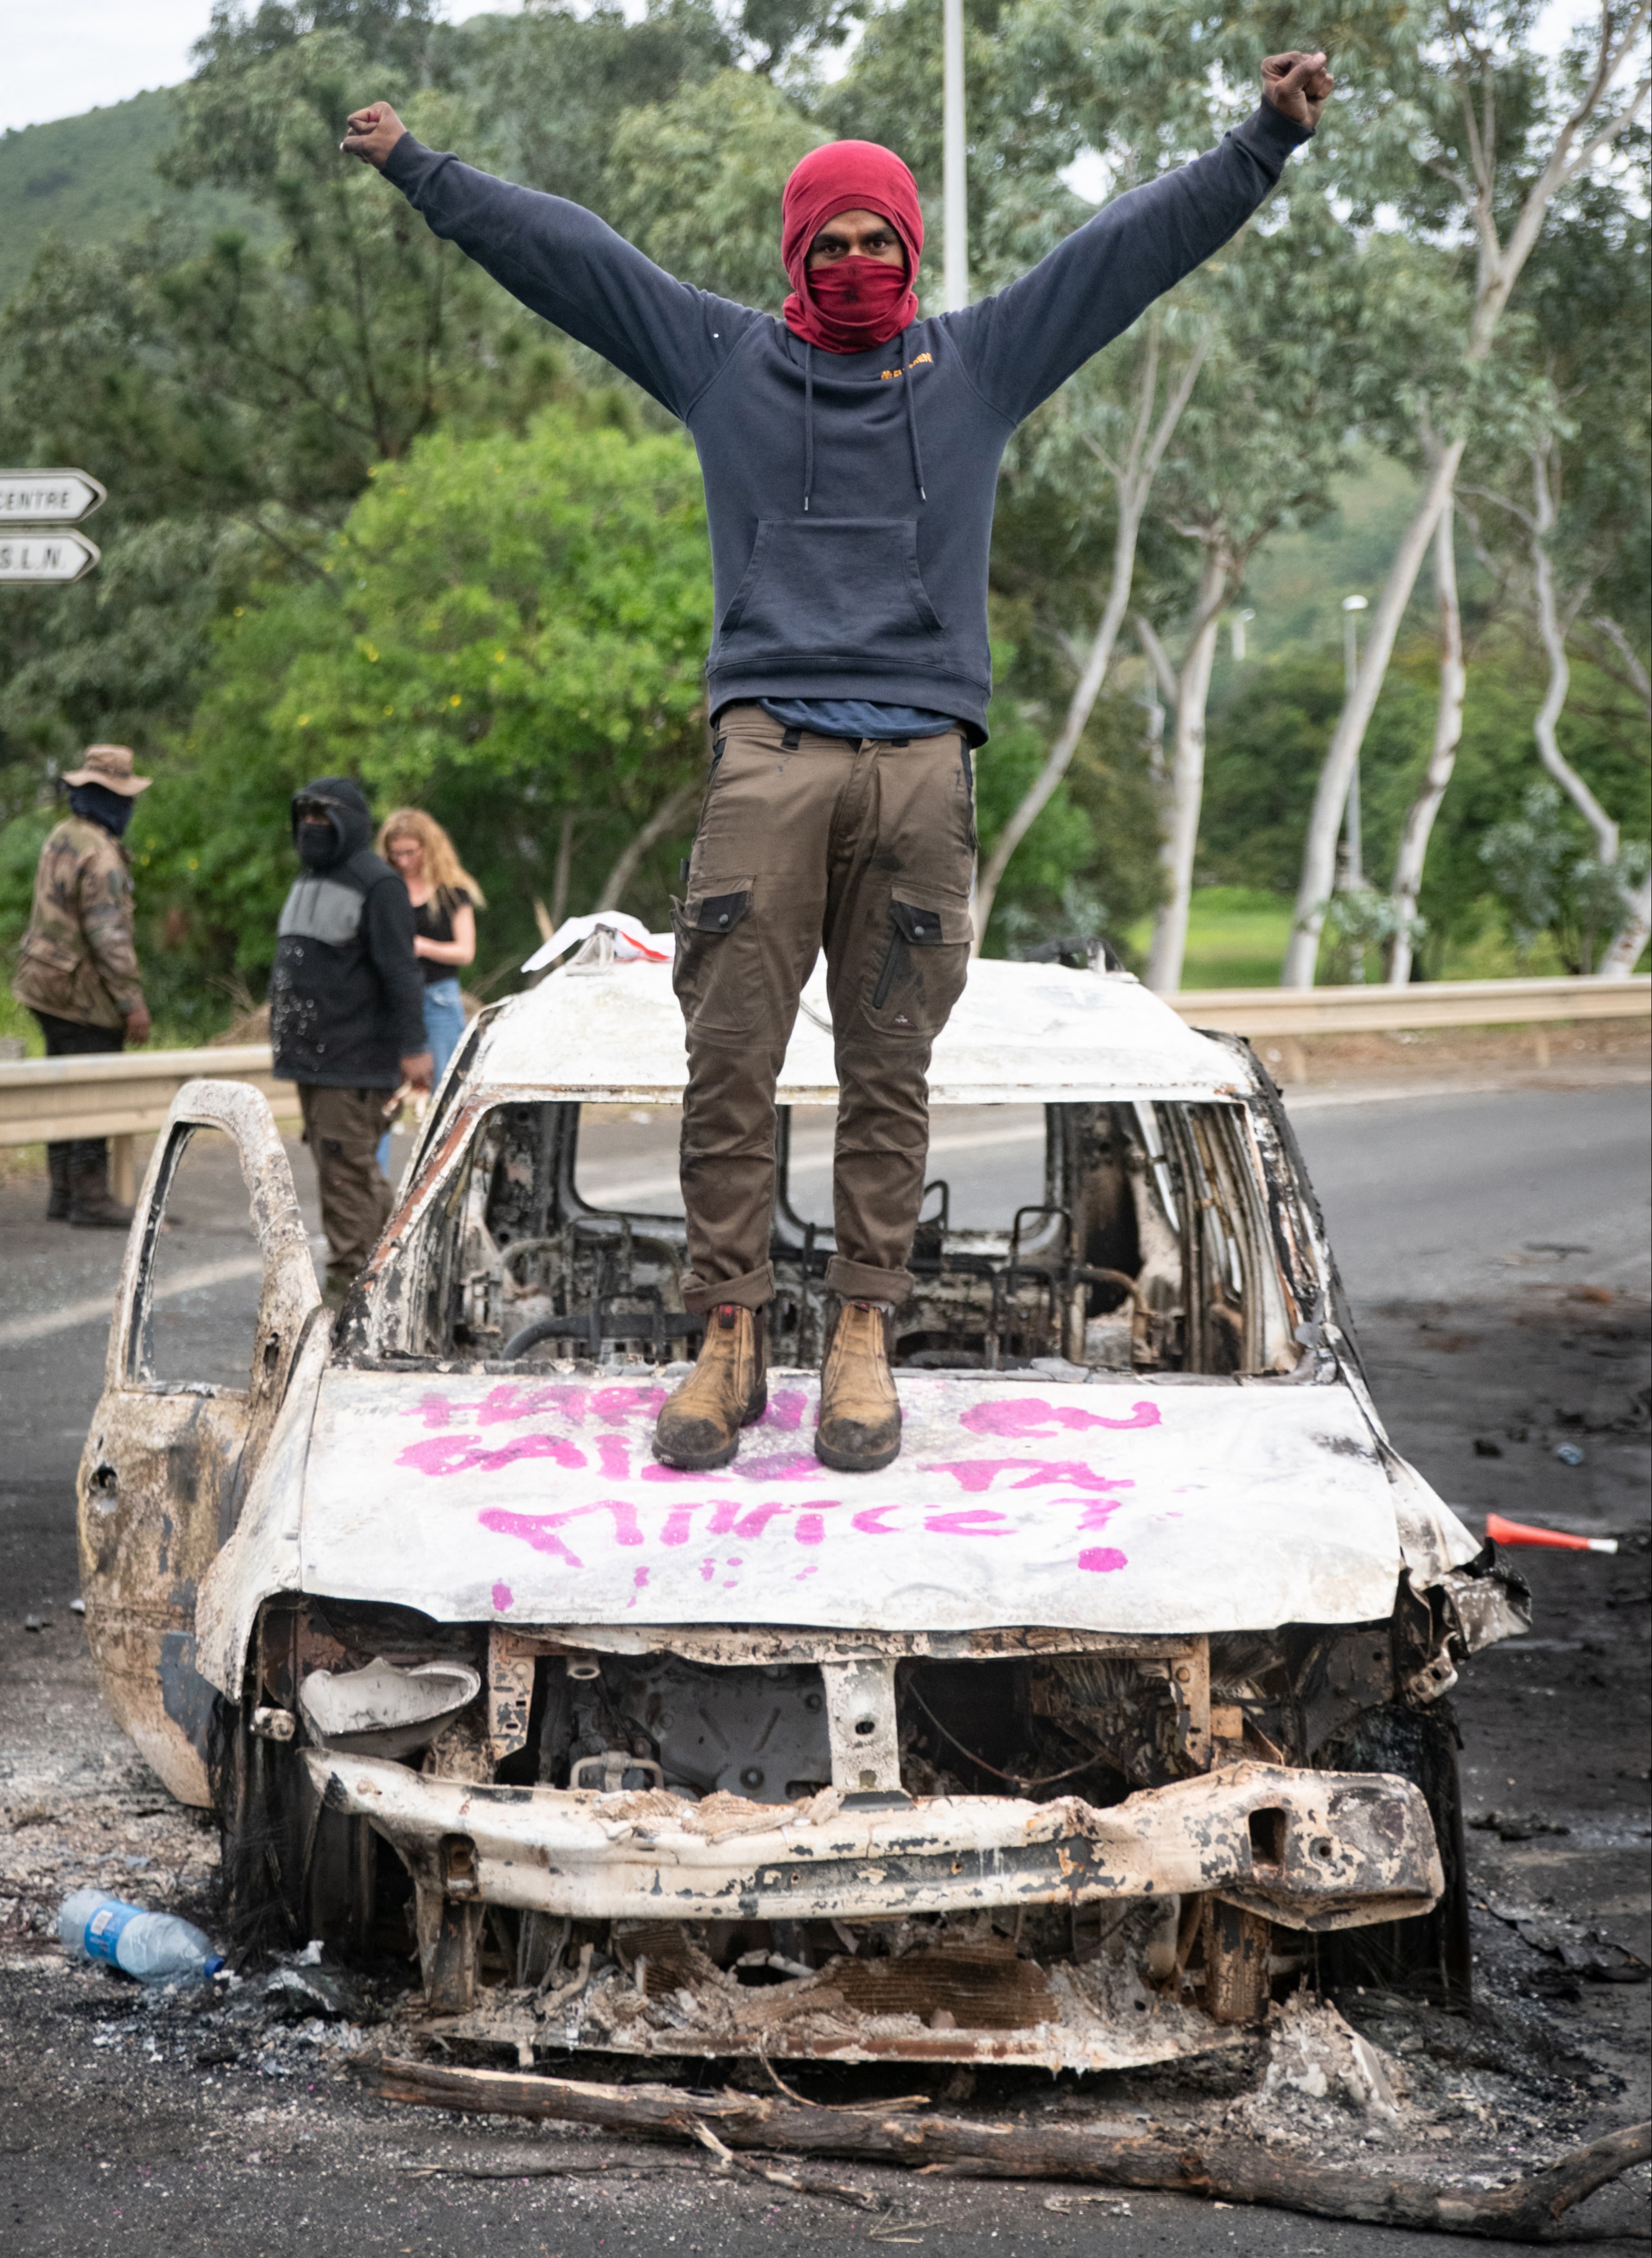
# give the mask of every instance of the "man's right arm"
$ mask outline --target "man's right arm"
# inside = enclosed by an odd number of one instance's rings
[[[569,201],[513,185],[423,146],[383,106],[354,115],[344,148],[378,165],[438,236],[455,242],[525,305],[607,359],[675,415],[684,417],[694,399],[719,373],[744,329],[761,316],[677,282],[590,211]],[[374,124],[358,131],[356,121],[367,118]]]

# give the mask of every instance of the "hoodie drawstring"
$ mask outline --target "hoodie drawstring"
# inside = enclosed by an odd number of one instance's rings
[[[911,380],[911,366],[907,356],[911,330],[900,333],[901,374],[904,394],[904,411],[914,480],[921,501],[927,500]],[[810,513],[814,465],[813,397],[814,393],[812,346],[805,339],[805,465],[802,508],[805,515]]]
[[[814,443],[813,424],[813,387],[812,347],[805,339],[805,451],[803,511],[806,515],[810,509],[812,484]]]
[[[905,398],[905,412],[914,479],[921,501],[926,502],[922,459],[917,425],[911,365],[908,357],[910,330],[901,333],[902,374]]]

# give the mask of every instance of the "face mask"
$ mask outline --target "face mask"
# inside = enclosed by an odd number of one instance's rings
[[[807,283],[814,321],[804,333],[827,350],[847,352],[869,350],[889,341],[911,322],[915,309],[904,266],[854,254],[807,273]]]
[[[134,800],[96,784],[71,787],[69,798],[71,811],[77,817],[97,823],[118,840],[124,835],[133,811]]]
[[[308,869],[322,869],[336,860],[338,853],[338,841],[332,822],[302,821],[295,827],[294,839],[299,858]]]

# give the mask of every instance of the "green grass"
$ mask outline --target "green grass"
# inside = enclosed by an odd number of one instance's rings
[[[1266,891],[1231,886],[1196,888],[1192,898],[1182,986],[1191,989],[1276,986],[1290,927],[1292,904]],[[1145,920],[1130,936],[1131,947],[1145,955],[1151,934],[1151,920]]]
[[[131,232],[150,212],[167,211],[178,216],[202,238],[216,228],[235,227],[259,236],[268,228],[251,202],[230,192],[200,188],[183,195],[164,186],[152,167],[174,133],[171,93],[159,89],[79,116],[0,134],[0,303],[25,283],[42,241],[52,232],[74,248],[114,241]]]
[[[1276,986],[1290,928],[1293,904],[1266,891],[1232,886],[1196,888],[1192,898],[1182,987],[1191,990]],[[1477,938],[1449,951],[1440,976],[1448,980],[1484,979],[1559,975],[1567,969],[1547,937],[1523,960],[1500,928],[1489,925]],[[1151,920],[1144,920],[1129,936],[1131,946],[1145,957],[1151,936]],[[1369,976],[1380,977],[1380,969],[1373,964]]]

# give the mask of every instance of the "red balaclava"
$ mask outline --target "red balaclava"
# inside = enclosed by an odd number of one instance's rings
[[[783,319],[795,334],[811,344],[843,354],[866,351],[890,341],[917,318],[915,281],[924,240],[923,218],[915,181],[906,165],[891,151],[873,142],[846,140],[823,145],[801,160],[787,182],[783,197],[783,264],[794,288],[783,305]],[[811,274],[807,268],[808,249],[825,224],[840,211],[873,210],[889,221],[906,251],[905,270],[856,253]]]

